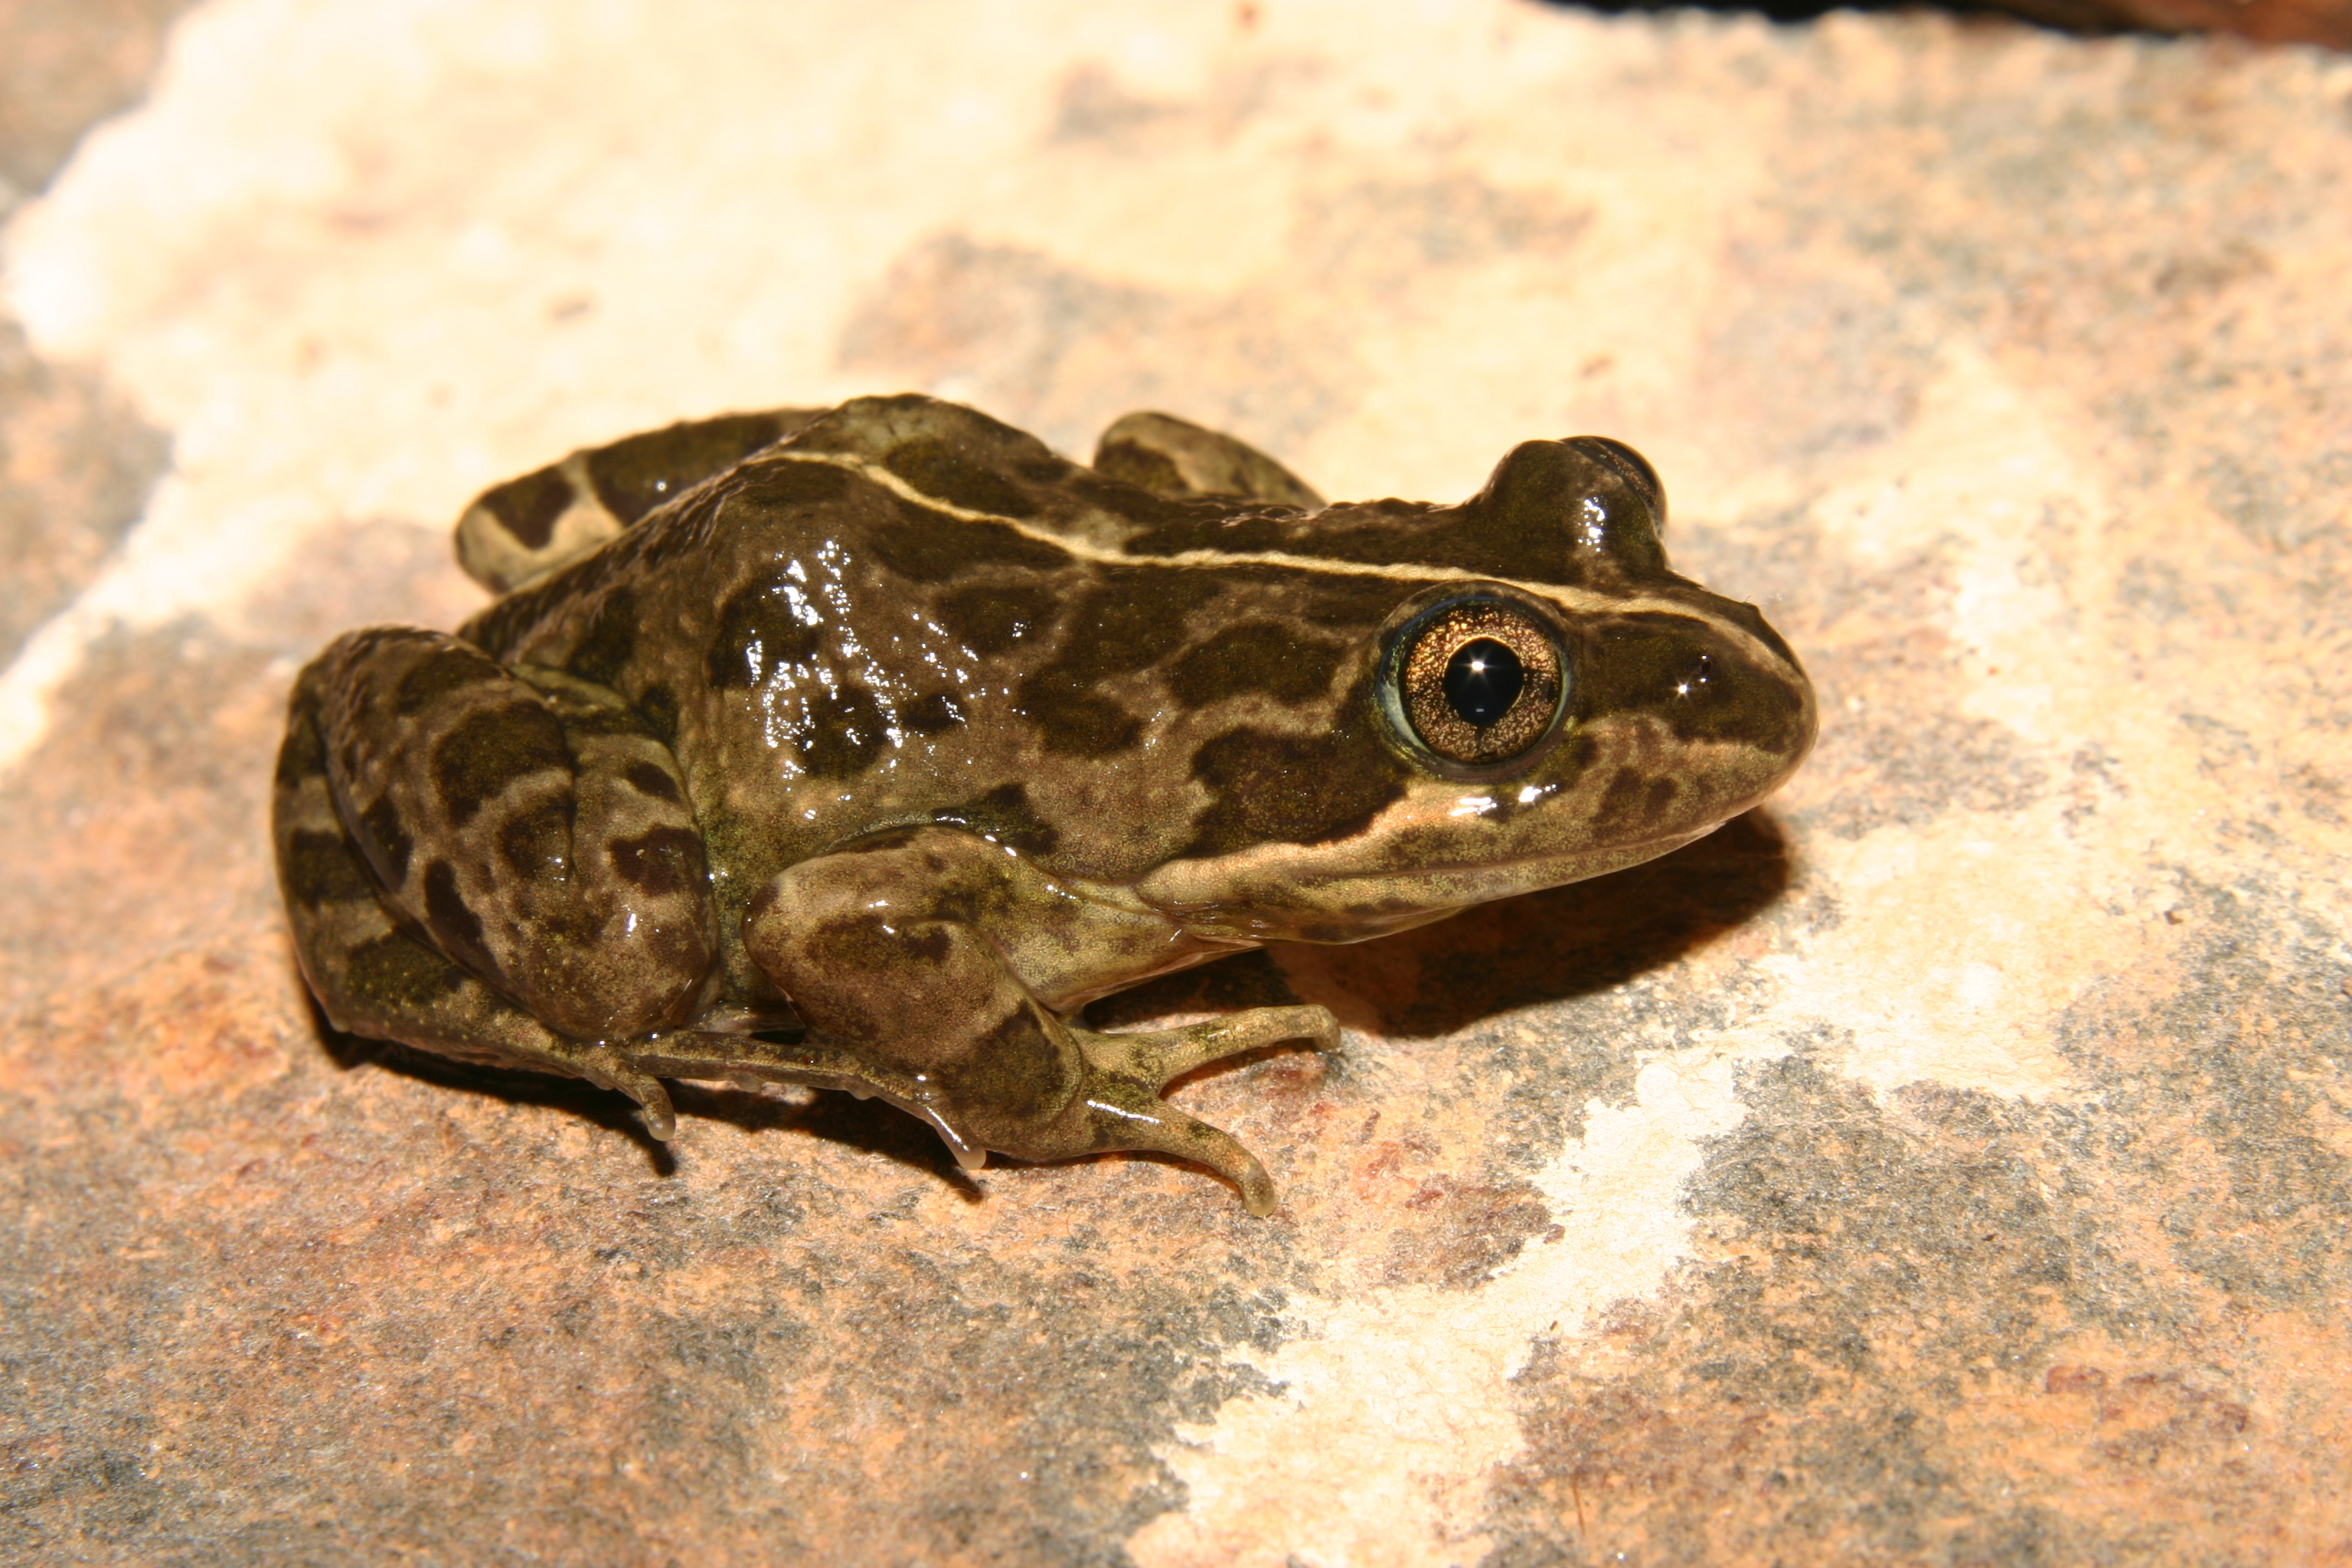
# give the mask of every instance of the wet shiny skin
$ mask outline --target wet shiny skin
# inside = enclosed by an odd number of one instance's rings
[[[1797,660],[1755,611],[1672,574],[1659,542],[1664,496],[1638,455],[1599,438],[1522,443],[1468,502],[1328,505],[1262,453],[1161,415],[1121,419],[1086,468],[968,408],[908,395],[677,426],[570,458],[487,493],[459,522],[460,559],[503,597],[456,635],[382,627],[341,638],[299,678],[275,795],[280,876],[306,975],[337,1026],[465,1058],[577,1075],[630,1092],[658,1135],[672,1131],[664,1077],[794,1082],[881,1095],[930,1121],[964,1163],[1152,1148],[1198,1160],[1234,1180],[1255,1213],[1276,1204],[1265,1171],[1236,1141],[1162,1102],[1160,1087],[1202,1062],[1279,1039],[1338,1042],[1323,1008],[1263,1008],[1186,1030],[1102,1036],[1075,1021],[1084,1003],[1148,977],[1271,940],[1350,942],[1423,923],[1474,903],[1600,874],[1674,849],[1763,798],[1799,764],[1815,732],[1813,697]]]

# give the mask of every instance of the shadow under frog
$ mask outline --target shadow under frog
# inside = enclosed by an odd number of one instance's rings
[[[1274,1209],[1272,1180],[1240,1143],[1163,1101],[1165,1085],[1210,1063],[1291,1040],[1335,1047],[1337,1022],[1318,1005],[1257,1006],[1183,1028],[1104,1033],[1081,1010],[1148,980],[1270,942],[1355,942],[1655,859],[1751,808],[1795,769],[1815,734],[1814,697],[1793,655],[1754,610],[1674,574],[1660,543],[1664,489],[1638,454],[1598,437],[1521,443],[1467,502],[1324,504],[1301,480],[1236,440],[1156,414],[1119,420],[1085,467],[969,408],[904,395],[701,421],[583,452],[485,493],[459,521],[460,561],[502,597],[455,635],[380,626],[338,639],[297,680],[274,797],[280,879],[304,974],[335,1027],[481,1065],[579,1078],[630,1094],[656,1139],[675,1125],[668,1079],[843,1088],[921,1117],[967,1169],[993,1151],[1033,1161],[1133,1148],[1202,1163],[1233,1180],[1255,1214]],[[725,1115],[727,1096],[694,1091],[692,1108]]]

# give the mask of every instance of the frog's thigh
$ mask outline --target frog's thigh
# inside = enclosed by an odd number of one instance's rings
[[[1076,900],[1003,849],[954,829],[909,831],[788,868],[753,899],[743,923],[744,946],[810,1026],[810,1045],[856,1062],[857,1077],[936,1122],[959,1152],[985,1148],[1028,1159],[1053,1159],[1116,1149],[1157,1150],[1200,1161],[1236,1182],[1254,1213],[1272,1212],[1275,1192],[1260,1163],[1233,1138],[1160,1100],[1165,1083],[1204,1062],[1283,1038],[1337,1043],[1337,1025],[1321,1007],[1265,1008],[1185,1029],[1105,1036],[1076,1026],[1041,1002],[1033,986],[1074,995],[1093,988],[1073,963],[1076,954],[1108,955],[1126,974],[1150,973],[1149,952],[1168,952],[1179,934],[1156,917]]]
[[[601,1086],[622,1088],[646,1105],[648,1126],[667,1138],[672,1118],[661,1085],[611,1047],[566,1038],[507,999],[391,916],[380,895],[380,884],[333,803],[319,720],[321,665],[313,664],[296,687],[275,781],[272,818],[280,884],[301,967],[330,1023],[344,1032],[396,1041],[460,1059],[590,1079]]]
[[[685,422],[598,447],[576,450],[557,462],[486,490],[470,504],[457,524],[456,543],[461,565],[478,581],[499,594],[578,559],[633,525],[653,510],[814,420],[824,410],[788,408]]]
[[[388,627],[343,637],[320,658],[318,721],[331,793],[344,826],[395,909],[429,934],[443,952],[561,1033],[589,1040],[625,1040],[690,1021],[707,1001],[718,943],[701,843],[673,757],[631,707],[610,691],[552,671],[505,668],[462,640],[439,633]]]
[[[1237,438],[1162,413],[1140,411],[1122,416],[1102,433],[1092,465],[1098,472],[1167,497],[1225,496],[1315,510],[1325,504],[1316,491],[1277,461]]]

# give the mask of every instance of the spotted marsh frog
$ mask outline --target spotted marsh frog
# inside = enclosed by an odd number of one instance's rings
[[[1266,941],[1355,942],[1651,858],[1704,834],[1767,795],[1796,768],[1815,735],[1815,700],[1795,657],[1756,611],[1672,574],[1659,541],[1665,499],[1646,461],[1601,437],[1526,441],[1461,505],[1381,500],[1328,506],[1276,462],[1233,439],[1158,414],[1119,420],[1087,468],[973,410],[911,395],[685,424],[582,453],[485,493],[458,525],[460,559],[501,597],[457,633],[380,626],[338,639],[298,679],[275,784],[278,865],[303,970],[336,1026],[467,1059],[582,1077],[633,1095],[656,1137],[674,1131],[664,1078],[791,1082],[877,1095],[930,1121],[963,1164],[1145,1148],[1193,1159],[1234,1181],[1254,1214],[1276,1205],[1269,1176],[1241,1143],[1161,1100],[1167,1081],[1207,1061],[1283,1039],[1337,1044],[1336,1022],[1319,1006],[1269,1007],[1163,1032],[1099,1034],[1076,1020],[1089,999]]]

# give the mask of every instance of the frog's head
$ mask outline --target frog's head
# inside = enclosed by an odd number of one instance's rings
[[[1191,858],[1163,869],[1153,893],[1267,933],[1339,941],[1402,928],[1473,903],[1602,874],[1679,847],[1762,800],[1790,776],[1813,743],[1817,721],[1813,691],[1794,654],[1753,606],[1713,594],[1670,571],[1662,543],[1664,492],[1649,463],[1622,443],[1589,437],[1517,447],[1477,495],[1457,507],[1342,506],[1298,521],[1273,548],[1381,570],[1394,594],[1383,619],[1362,638],[1319,765],[1195,769],[1232,809],[1210,811]],[[1341,821],[1331,813],[1335,798],[1360,805]]]

